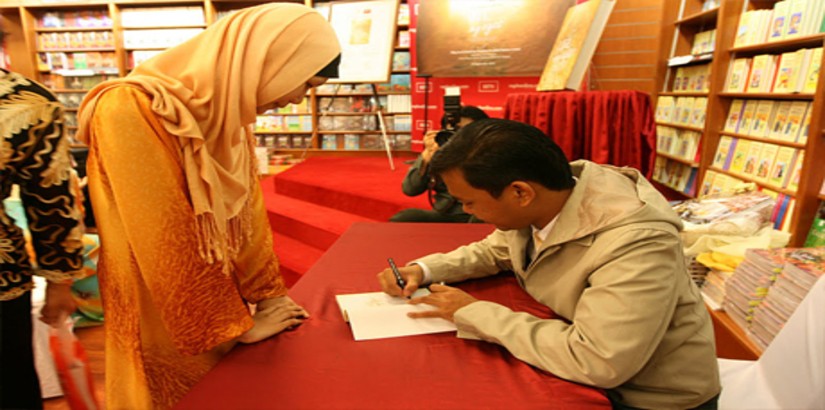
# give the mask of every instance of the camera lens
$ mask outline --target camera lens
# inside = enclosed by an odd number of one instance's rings
[[[455,133],[455,131],[449,130],[439,130],[435,137],[435,140],[439,147],[444,145]]]

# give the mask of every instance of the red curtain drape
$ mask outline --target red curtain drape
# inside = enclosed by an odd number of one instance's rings
[[[541,92],[510,94],[506,100],[504,118],[532,124],[548,135],[559,145],[570,160],[585,159],[599,163],[634,167],[649,177],[653,167],[656,139],[654,117],[649,96],[639,91],[616,91],[564,92],[539,93]]]

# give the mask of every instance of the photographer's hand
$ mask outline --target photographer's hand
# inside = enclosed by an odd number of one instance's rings
[[[421,154],[424,164],[428,164],[432,157],[434,153],[438,150],[439,146],[435,140],[435,136],[439,133],[435,130],[429,130],[424,136],[423,141],[424,145],[424,149]]]

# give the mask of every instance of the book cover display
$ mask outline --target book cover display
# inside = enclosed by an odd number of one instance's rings
[[[537,87],[537,91],[568,90],[578,90],[610,14],[615,4],[615,0],[590,0],[570,8],[567,12],[560,31],[556,39]]]

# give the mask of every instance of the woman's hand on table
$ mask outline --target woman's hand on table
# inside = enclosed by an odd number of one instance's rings
[[[284,331],[295,327],[303,323],[303,321],[309,317],[309,313],[302,307],[287,296],[282,296],[276,298],[266,299],[259,302],[256,307],[256,312],[253,316],[254,324],[253,328],[240,336],[238,340],[242,343],[254,343],[265,339]]]

